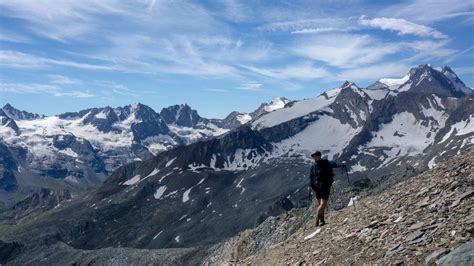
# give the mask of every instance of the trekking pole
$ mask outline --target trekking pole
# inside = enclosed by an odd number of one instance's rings
[[[312,208],[312,192],[309,192],[308,197],[308,203],[309,203],[307,208],[306,213],[303,218],[304,230],[306,230],[306,226],[307,222],[311,216]]]
[[[351,186],[350,180],[349,177],[348,170],[346,165],[343,166],[343,167],[345,171],[347,178],[349,186]],[[354,210],[356,210],[355,202],[355,198],[354,198],[351,196],[352,205],[354,206]]]

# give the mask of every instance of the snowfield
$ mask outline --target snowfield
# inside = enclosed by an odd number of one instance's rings
[[[303,100],[296,102],[290,107],[282,108],[267,114],[261,117],[252,123],[252,128],[257,129],[269,128],[291,120],[308,114],[315,111],[319,110],[333,103],[335,98],[341,89],[337,88],[327,92],[329,98],[327,99],[323,94],[315,98]]]

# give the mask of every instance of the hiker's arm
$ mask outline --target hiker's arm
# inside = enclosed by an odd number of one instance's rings
[[[347,166],[346,163],[346,161],[342,161],[342,163],[340,163],[337,161],[329,161],[330,166],[333,168],[339,168]]]

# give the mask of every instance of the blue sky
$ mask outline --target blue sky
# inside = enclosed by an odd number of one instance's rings
[[[323,1],[110,1],[77,1],[1,0],[0,5],[0,104],[10,103],[21,109],[49,115],[101,106],[119,106],[141,101],[157,110],[173,104],[188,103],[204,117],[221,118],[234,110],[249,112],[257,108],[259,104],[280,96],[294,100],[313,97],[328,89],[337,87],[345,80],[355,81],[359,86],[366,86],[381,78],[402,76],[412,67],[426,62],[436,67],[450,65],[468,86],[474,87],[474,1],[457,0],[449,1]]]

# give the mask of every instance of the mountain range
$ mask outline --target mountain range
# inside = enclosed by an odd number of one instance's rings
[[[147,106],[139,104],[116,108],[96,108],[49,117],[19,111],[11,112],[8,105],[0,111],[2,140],[0,144],[2,175],[0,183],[7,196],[41,187],[49,191],[34,192],[5,211],[1,217],[4,238],[35,246],[51,243],[64,243],[64,248],[93,249],[113,247],[142,248],[188,248],[215,244],[237,234],[243,230],[257,226],[268,218],[297,207],[305,206],[310,160],[309,154],[319,149],[330,160],[346,160],[350,166],[350,181],[343,171],[337,171],[331,208],[336,209],[346,206],[352,196],[367,188],[382,188],[420,173],[474,145],[474,94],[448,66],[437,70],[429,65],[421,65],[412,69],[401,79],[381,79],[366,88],[361,88],[352,82],[346,82],[313,98],[295,101],[279,98],[250,114],[232,113],[224,120],[200,118],[196,111],[185,105],[172,106],[157,113]],[[86,184],[91,189],[83,193],[76,191],[76,183]]]
[[[284,98],[277,98],[269,103],[265,103],[252,113],[233,112],[223,119],[207,119],[202,117],[187,104],[170,106],[162,109],[159,113],[147,106],[139,103],[116,108],[108,107],[87,109],[77,112],[71,112],[48,117],[19,110],[8,104],[0,109],[1,133],[0,147],[5,151],[1,154],[5,157],[4,171],[0,189],[11,194],[3,193],[3,200],[33,191],[37,188],[66,188],[79,191],[99,185],[111,173],[120,166],[133,161],[146,160],[163,151],[223,134],[265,113],[282,107],[289,101]]]

